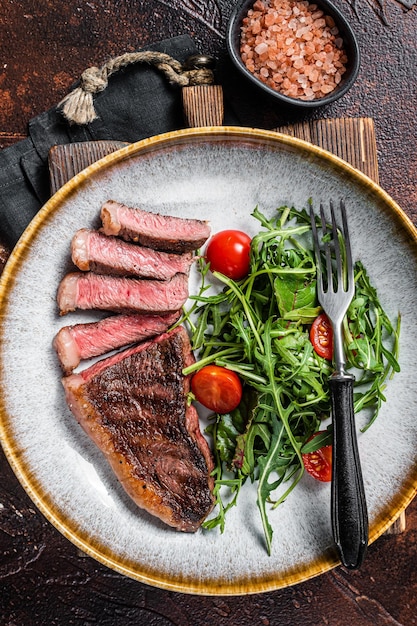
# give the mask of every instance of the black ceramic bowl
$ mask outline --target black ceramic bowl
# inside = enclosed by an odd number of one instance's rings
[[[346,70],[339,85],[331,92],[323,97],[312,100],[303,100],[287,96],[266,85],[247,69],[240,56],[240,41],[242,22],[256,0],[240,0],[233,11],[228,25],[227,38],[227,46],[229,54],[235,66],[241,74],[253,84],[277,102],[287,106],[307,110],[326,105],[340,98],[350,89],[357,77],[360,65],[360,53],[357,41],[353,31],[343,14],[328,0],[312,0],[313,3],[327,15],[332,17],[339,30],[339,34],[342,38],[348,61],[346,66]]]

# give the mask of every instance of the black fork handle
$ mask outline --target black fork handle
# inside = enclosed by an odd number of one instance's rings
[[[368,543],[368,521],[366,501],[356,435],[353,402],[353,391],[354,377],[347,374],[335,374],[330,379],[330,383],[333,423],[333,457],[331,505],[333,537],[338,548],[343,565],[350,569],[358,568],[364,560]]]

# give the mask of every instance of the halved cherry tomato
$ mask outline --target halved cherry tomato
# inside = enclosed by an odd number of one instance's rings
[[[242,395],[242,385],[239,376],[234,372],[223,367],[212,365],[207,365],[194,374],[191,383],[191,389],[196,399],[202,404],[211,410],[217,413],[222,414],[230,412],[239,405]]]
[[[308,453],[302,455],[303,460],[306,471],[319,481],[326,482],[330,481],[332,477],[332,445],[326,445],[316,451]],[[310,437],[309,441],[322,432],[321,430]]]
[[[217,271],[234,280],[239,280],[245,277],[249,273],[250,261],[250,252],[251,238],[245,233],[238,230],[224,230],[213,235],[208,244],[206,251],[206,258],[210,263],[210,267],[211,271]]]
[[[325,313],[321,313],[314,321],[310,330],[310,340],[316,353],[320,356],[328,360],[332,360],[333,354],[333,332],[330,320]]]

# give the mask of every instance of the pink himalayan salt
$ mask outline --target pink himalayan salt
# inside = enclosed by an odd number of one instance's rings
[[[257,0],[242,22],[240,51],[242,59],[248,70],[269,87],[289,97],[305,100],[311,100],[321,98],[334,90],[341,81],[343,74],[346,70],[347,57],[343,47],[343,41],[333,19],[325,15],[315,4],[311,4],[306,0]]]

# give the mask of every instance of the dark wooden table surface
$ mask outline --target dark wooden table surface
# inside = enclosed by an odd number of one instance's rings
[[[35,508],[12,473],[4,456],[0,453],[0,624],[11,626],[84,624],[169,626],[230,626],[234,625],[295,626],[303,624],[342,626],[411,625],[417,622],[417,500],[408,507],[405,531],[398,535],[384,535],[372,545],[362,569],[351,572],[342,567],[294,587],[264,594],[241,597],[203,597],[158,590],[117,574],[84,555],[58,533]],[[109,57],[136,50],[164,38],[186,33],[192,37],[201,51],[216,55],[227,97],[245,99],[245,92],[230,71],[225,54],[225,28],[233,6],[233,0],[95,0],[80,2],[73,0],[1,0],[0,13],[0,145],[3,149],[26,137],[28,120],[57,103],[86,67],[103,64]],[[412,220],[417,224],[417,127],[416,123],[417,9],[413,0],[335,0],[357,31],[363,59],[360,77],[351,92],[334,105],[314,113],[312,117],[373,117],[375,124],[381,186],[396,200]],[[241,106],[244,111],[241,124],[272,129],[290,121],[281,111],[250,96]],[[3,261],[9,252],[1,248]]]

